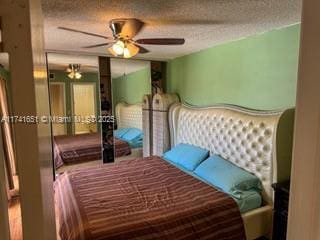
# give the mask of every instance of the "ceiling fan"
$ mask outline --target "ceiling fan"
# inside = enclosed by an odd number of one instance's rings
[[[111,41],[99,44],[87,46],[83,48],[92,48],[104,46],[108,46],[109,52],[115,56],[119,56],[125,58],[130,58],[134,56],[139,53],[142,54],[150,52],[145,48],[140,45],[182,45],[185,43],[185,39],[181,38],[146,38],[134,40],[133,38],[138,34],[144,25],[144,23],[140,20],[132,18],[126,19],[122,18],[120,19],[114,19],[109,22],[109,26],[112,31],[113,35],[113,39],[102,35],[69,28],[65,27],[58,27],[58,29],[74,32],[80,33],[92,36],[103,38],[106,40],[111,40]]]
[[[69,64],[68,68],[66,70],[67,74],[68,72],[68,77],[71,79],[79,79],[83,76],[82,75],[80,71],[80,69],[81,65],[79,64]]]

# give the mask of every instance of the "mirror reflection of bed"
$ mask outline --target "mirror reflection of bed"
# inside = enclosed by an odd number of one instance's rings
[[[53,150],[55,169],[58,174],[70,169],[77,169],[102,163],[101,156],[102,149],[101,130],[101,125],[92,120],[100,114],[100,105],[98,63],[97,57],[72,55],[52,53],[48,53],[49,85],[51,115],[54,119],[52,124],[53,146]]]
[[[116,118],[114,132],[114,150],[115,162],[142,157],[143,140],[142,121],[142,100],[144,95],[151,93],[151,79],[150,62],[141,60],[111,59],[112,92],[113,102],[113,114]]]

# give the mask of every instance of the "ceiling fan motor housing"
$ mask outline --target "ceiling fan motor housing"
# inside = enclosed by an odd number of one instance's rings
[[[114,38],[118,38],[122,37],[121,34],[124,24],[125,26],[125,21],[123,20],[112,20],[109,25],[112,31]]]
[[[144,24],[143,22],[137,19],[131,18],[128,19],[124,18],[120,18],[118,19],[114,19],[110,21],[109,26],[111,29],[113,33],[114,38],[118,39],[120,38],[128,40],[128,39],[132,39],[141,29]]]

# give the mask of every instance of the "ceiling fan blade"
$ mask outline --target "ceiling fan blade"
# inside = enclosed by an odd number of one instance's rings
[[[144,54],[149,52],[149,50],[139,45],[135,44],[139,49],[139,54]]]
[[[72,32],[80,33],[88,35],[102,38],[106,39],[110,39],[108,37],[101,35],[93,33],[83,31],[70,28],[64,27],[58,27],[58,29],[59,29]]]
[[[141,44],[159,45],[183,45],[185,43],[185,39],[181,38],[147,38],[143,39],[139,39],[134,42]]]
[[[105,43],[93,45],[85,46],[81,48],[94,48],[103,46],[107,46],[113,43],[110,42],[109,43]]]

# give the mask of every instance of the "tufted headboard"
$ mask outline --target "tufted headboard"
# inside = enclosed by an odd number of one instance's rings
[[[137,128],[142,130],[142,104],[138,103],[139,104],[128,104],[124,102],[123,102],[116,104],[116,113],[117,127],[120,128],[126,128],[130,127]]]
[[[225,159],[254,174],[261,180],[263,187],[263,197],[264,201],[271,204],[273,201],[272,183],[289,179],[291,167],[291,157],[293,128],[294,110],[290,109],[283,111],[260,111],[252,110],[230,105],[220,105],[202,108],[188,106],[179,103],[173,105],[170,109],[169,115],[170,137],[171,147],[181,143],[186,143],[194,145],[210,150],[210,154],[219,155]]]

